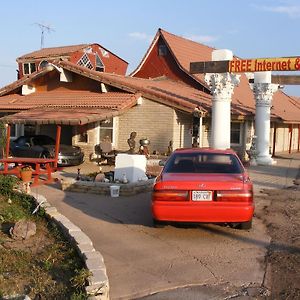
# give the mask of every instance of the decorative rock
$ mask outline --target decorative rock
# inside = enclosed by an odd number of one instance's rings
[[[13,239],[18,240],[25,239],[25,240],[36,234],[36,224],[33,222],[31,221],[21,220],[17,222],[16,222],[14,226],[10,228],[10,233]]]
[[[300,185],[300,178],[298,178],[293,181],[295,185]]]
[[[95,178],[95,182],[103,182],[105,178],[105,174],[104,173],[101,173],[97,174]]]

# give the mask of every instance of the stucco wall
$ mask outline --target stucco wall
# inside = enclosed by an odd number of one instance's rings
[[[275,153],[289,151],[291,133],[289,127],[290,126],[292,126],[292,137],[291,150],[293,151],[297,151],[298,147],[299,136],[298,138],[299,132],[298,125],[293,125],[283,124],[277,125],[276,134],[276,138]],[[273,143],[273,138],[274,128],[272,125],[271,132],[271,140]]]
[[[176,111],[175,113],[175,117],[173,121],[173,147],[174,149],[178,148],[191,147],[192,143],[192,116],[193,115],[182,112]]]

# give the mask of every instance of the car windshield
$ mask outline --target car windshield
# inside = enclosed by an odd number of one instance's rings
[[[230,154],[208,153],[196,153],[175,153],[171,156],[166,165],[164,171],[166,173],[237,173],[239,174],[243,172],[243,169],[239,161],[235,155]]]
[[[36,136],[32,138],[32,141],[33,145],[41,145],[39,146],[46,145],[53,145],[55,144],[55,140],[48,136]]]

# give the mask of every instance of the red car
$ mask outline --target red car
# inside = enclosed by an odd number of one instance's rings
[[[183,222],[228,223],[234,227],[244,229],[250,229],[252,225],[252,219],[254,211],[253,192],[253,185],[243,165],[237,155],[233,150],[217,150],[209,148],[194,148],[190,149],[179,149],[173,152],[165,164],[163,169],[157,178],[153,189],[152,198],[152,213],[154,225],[158,226],[162,225],[166,222]]]

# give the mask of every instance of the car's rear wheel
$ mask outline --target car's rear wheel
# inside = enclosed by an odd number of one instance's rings
[[[161,228],[165,227],[165,222],[154,219],[153,220],[153,227],[157,228]]]
[[[228,225],[233,228],[237,229],[248,230],[252,228],[252,219],[246,222],[242,222],[236,223],[237,222],[231,223],[228,224]]]
[[[240,229],[244,230],[248,230],[252,228],[252,219],[249,221],[245,222],[241,222],[239,226]]]

